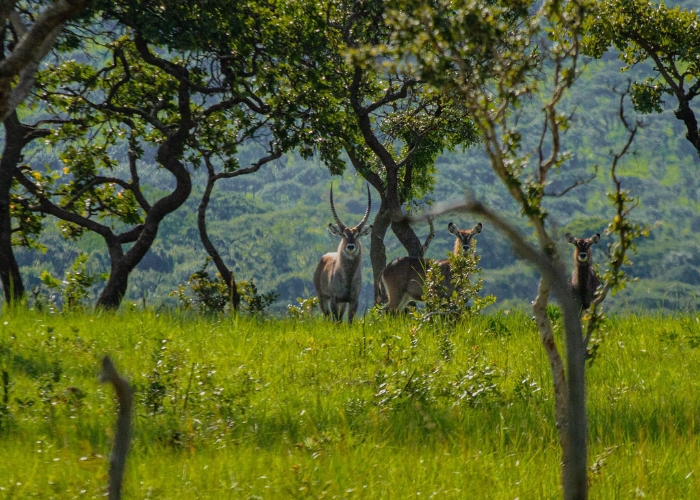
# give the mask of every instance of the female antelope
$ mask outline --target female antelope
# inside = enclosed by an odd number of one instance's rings
[[[575,246],[574,253],[574,269],[570,281],[570,288],[574,297],[574,300],[578,303],[581,310],[587,310],[594,299],[595,293],[600,284],[600,282],[593,268],[591,246],[599,242],[600,238],[599,232],[589,238],[575,238],[570,233],[566,233],[565,237],[567,242]]]
[[[423,301],[423,287],[427,270],[434,261],[430,259],[409,256],[396,259],[389,264],[380,274],[379,279],[385,290],[389,301],[383,309],[391,313],[403,312],[410,301]],[[471,230],[460,230],[454,223],[448,223],[448,231],[456,237],[453,254],[458,255],[462,252],[466,253],[470,251],[472,238],[482,232],[482,223],[477,223]],[[452,274],[449,259],[445,259],[436,261],[446,282],[446,292],[450,296],[454,289],[451,279]]]

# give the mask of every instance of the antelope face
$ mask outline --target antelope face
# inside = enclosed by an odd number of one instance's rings
[[[353,259],[360,255],[361,251],[360,237],[364,236],[370,233],[372,229],[371,225],[365,226],[370,214],[371,200],[369,185],[367,185],[367,190],[368,200],[365,213],[360,223],[356,226],[351,228],[342,223],[335,210],[332,186],[330,192],[330,208],[336,224],[331,223],[328,227],[330,232],[335,235],[341,237],[341,241],[338,251],[347,258]]]
[[[600,234],[598,233],[589,238],[575,238],[570,233],[566,233],[565,237],[567,242],[575,246],[574,255],[575,261],[582,264],[588,263],[591,259],[591,246],[599,242],[600,238]]]
[[[329,231],[335,235],[341,237],[340,247],[342,251],[347,257],[352,258],[359,254],[361,248],[360,237],[364,236],[370,233],[372,229],[372,225],[367,226],[360,228],[342,228],[337,225],[331,223],[329,226]]]
[[[483,227],[482,223],[477,223],[472,229],[468,230],[461,230],[452,222],[448,224],[448,231],[456,237],[458,242],[455,246],[457,249],[457,245],[461,245],[462,250],[465,254],[470,251],[472,238],[477,234],[481,233]]]

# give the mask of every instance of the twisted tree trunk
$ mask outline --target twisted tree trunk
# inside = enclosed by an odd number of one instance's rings
[[[228,289],[233,309],[238,311],[241,299],[239,292],[238,292],[234,274],[228,267],[211,241],[208,235],[206,223],[206,210],[208,206],[213,188],[217,178],[210,173],[205,190],[198,208],[198,226],[201,240],[205,249],[212,259],[216,267]]]
[[[129,274],[133,271],[151,247],[157,235],[159,225],[166,216],[179,208],[187,199],[191,193],[192,185],[189,173],[179,158],[182,152],[183,144],[189,133],[189,121],[187,121],[159,147],[156,160],[176,178],[176,187],[169,195],[157,201],[150,209],[136,239],[130,249],[120,257],[118,251],[108,244],[110,248],[110,257],[114,257],[109,278],[97,301],[96,307],[106,309],[114,309],[118,308],[127,291]],[[189,105],[189,93],[185,90],[186,98],[180,98]]]

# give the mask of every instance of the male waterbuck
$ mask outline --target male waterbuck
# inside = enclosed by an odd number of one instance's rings
[[[328,253],[323,256],[316,269],[313,280],[320,307],[325,317],[331,314],[336,321],[341,321],[343,314],[347,310],[348,323],[351,323],[358,307],[358,301],[361,289],[361,276],[362,246],[359,238],[370,233],[372,229],[371,225],[364,227],[370,215],[371,201],[369,186],[367,186],[368,200],[366,211],[363,218],[358,225],[353,228],[349,228],[342,223],[335,211],[333,199],[332,186],[330,192],[330,208],[336,224],[329,224],[329,229],[332,234],[339,236],[341,240],[336,252]]]
[[[600,282],[593,268],[592,253],[592,245],[598,243],[600,239],[600,234],[598,233],[589,238],[575,238],[569,233],[565,234],[566,241],[574,245],[574,269],[570,281],[570,287],[575,299],[582,311],[587,310],[594,299],[596,290],[600,284]]]
[[[393,313],[403,312],[410,301],[422,301],[424,283],[427,270],[434,261],[420,257],[401,257],[393,261],[380,273],[379,280],[386,293],[388,301],[383,310]],[[461,230],[453,223],[448,223],[448,231],[456,237],[453,253],[458,256],[462,252],[466,253],[470,251],[472,238],[482,232],[482,223],[477,223],[471,230]],[[452,274],[449,259],[443,259],[436,262],[439,266],[446,283],[446,291],[449,296],[453,293],[454,287],[451,281]]]

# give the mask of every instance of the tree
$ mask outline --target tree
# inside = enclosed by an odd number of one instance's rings
[[[305,140],[305,115],[296,111],[295,90],[289,85],[290,63],[306,56],[297,45],[285,43],[293,38],[294,27],[289,28],[290,13],[277,3],[239,2],[234,10],[229,2],[213,0],[205,5],[194,1],[157,5],[147,2],[120,2],[105,4],[101,19],[75,33],[75,37],[99,49],[85,62],[70,61],[49,67],[42,75],[38,96],[55,116],[73,120],[51,135],[52,143],[65,147],[61,155],[66,179],[55,173],[48,175],[26,169],[17,177],[34,200],[24,200],[24,208],[51,214],[63,220],[64,234],[76,238],[86,229],[102,235],[108,247],[111,265],[110,277],[98,300],[99,307],[116,308],[126,292],[128,276],[153,243],[160,221],[188,199],[192,185],[185,163],[206,167],[208,180],[199,209],[198,222],[201,239],[228,287],[235,307],[239,303],[234,277],[207,235],[205,214],[216,181],[254,172]],[[171,193],[151,203],[141,185],[141,174],[149,150],[155,148],[155,161],[174,176],[177,184]],[[242,169],[236,157],[241,144],[254,141],[266,152],[250,166]],[[113,153],[128,147],[128,180],[113,173],[117,168]],[[121,233],[113,230],[114,220],[118,220]],[[106,216],[111,224],[98,222]]]
[[[392,29],[384,24],[385,1],[372,0],[365,2],[346,1],[336,2],[307,2],[302,31],[312,37],[319,27],[325,35],[324,44],[304,43],[313,65],[298,66],[293,83],[294,88],[313,88],[315,92],[298,96],[298,105],[306,111],[309,132],[317,141],[313,148],[302,149],[302,153],[308,155],[314,150],[319,152],[333,174],[340,174],[345,167],[339,156],[344,151],[354,168],[380,195],[379,209],[374,218],[369,252],[375,281],[386,265],[385,235],[390,227],[410,256],[421,256],[423,248],[419,239],[403,215],[432,191],[436,159],[443,150],[471,146],[477,139],[473,124],[454,94],[427,87],[413,72],[384,67],[382,56],[365,48],[379,49],[390,39]],[[379,299],[378,289],[375,285],[375,300]],[[304,84],[296,84],[296,79],[303,80]]]
[[[238,310],[241,299],[233,272],[228,267],[208,235],[206,221],[206,212],[214,186],[219,181],[253,173],[260,169],[264,165],[282,156],[281,150],[272,150],[270,154],[259,159],[248,167],[231,170],[223,170],[218,172],[208,153],[203,153],[207,174],[207,183],[198,208],[198,227],[201,241],[207,252],[212,259],[222,279],[226,285],[233,309]]]
[[[533,244],[503,217],[474,200],[457,208],[479,214],[503,232],[514,245],[515,251],[538,268],[542,275],[533,308],[534,316],[553,376],[556,421],[562,453],[562,479],[565,499],[587,498],[587,425],[585,393],[585,369],[586,349],[593,329],[599,320],[595,309],[587,314],[589,332],[584,336],[578,308],[573,300],[544,206],[545,188],[551,177],[565,167],[569,155],[562,150],[562,137],[567,127],[567,117],[559,111],[564,93],[575,83],[579,70],[582,22],[588,5],[584,2],[482,2],[399,0],[393,3],[387,22],[397,27],[387,54],[398,58],[397,64],[415,68],[422,79],[440,88],[458,91],[477,127],[492,168],[517,203],[537,243]],[[608,292],[622,286],[620,268],[625,262],[625,252],[643,231],[629,222],[630,198],[622,189],[616,171],[619,159],[628,149],[637,129],[625,121],[629,134],[627,143],[613,159],[611,170],[615,191],[610,195],[617,213],[608,230],[620,236],[601,289],[594,303],[596,307]],[[523,136],[518,123],[525,98],[541,104],[541,134],[532,140]],[[548,307],[551,291],[555,292],[563,312],[566,343],[566,368],[555,342]]]
[[[164,55],[136,30],[127,25],[112,25],[109,32],[98,33],[95,26],[86,29],[86,40],[103,50],[104,63],[67,61],[49,67],[40,78],[38,95],[55,116],[72,119],[52,135],[52,143],[63,146],[61,159],[65,165],[64,171],[44,174],[35,169],[24,168],[15,175],[29,195],[24,201],[24,208],[53,215],[61,219],[64,232],[68,237],[77,237],[85,230],[96,232],[104,238],[110,257],[110,276],[98,299],[97,305],[108,309],[118,307],[127,289],[129,275],[146,253],[155,239],[160,222],[184,203],[192,189],[190,174],[184,164],[186,152],[191,150],[194,132],[226,126],[228,122],[224,115],[236,103],[218,83],[217,77],[208,73],[212,60],[202,56]],[[176,185],[170,193],[150,203],[142,188],[139,173],[148,144],[155,146],[155,162],[173,176]],[[128,149],[128,180],[113,174],[117,164],[112,155],[116,148]],[[106,217],[118,220],[126,230],[114,231],[112,223],[99,222]]]
[[[697,117],[691,106],[692,100],[700,94],[700,20],[696,11],[652,3],[645,0],[607,0],[602,2],[596,2],[584,25],[586,35],[582,40],[583,53],[598,59],[614,47],[618,52],[618,58],[623,64],[623,72],[635,67],[642,67],[644,73],[654,75],[634,82],[632,89],[632,101],[636,110],[642,113],[662,112],[663,96],[669,95],[676,99],[675,117],[682,122],[686,129],[686,137],[700,157],[700,134]],[[652,63],[650,68],[643,63]]]
[[[22,159],[22,152],[27,145],[36,139],[47,136],[49,131],[38,124],[28,125],[21,123],[18,118],[16,111],[12,111],[4,120],[5,132],[5,141],[0,164],[0,279],[2,283],[6,303],[11,304],[22,299],[25,293],[23,282],[13,250],[13,245],[19,245],[31,248],[37,246],[34,238],[41,230],[41,217],[30,211],[23,209],[22,201],[12,194],[12,188],[14,184],[14,174],[17,170]]]
[[[5,124],[5,145],[0,163],[0,274],[6,302],[12,303],[24,297],[24,288],[12,247],[13,234],[21,234],[20,243],[30,247],[32,241],[30,235],[40,230],[34,215],[24,213],[15,218],[17,223],[13,228],[13,222],[11,194],[14,171],[20,161],[22,148],[45,133],[35,127],[22,125],[18,120],[15,110],[24,100],[32,89],[40,62],[54,46],[66,22],[77,16],[90,4],[90,0],[62,0],[48,5],[44,2],[23,2],[7,1],[0,3],[0,16],[3,26],[0,38],[2,49],[0,56],[0,120]]]

